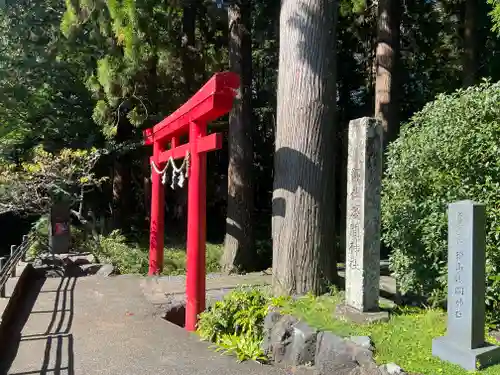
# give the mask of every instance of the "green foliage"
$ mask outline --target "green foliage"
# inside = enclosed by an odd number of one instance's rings
[[[176,275],[185,274],[187,269],[186,260],[186,251],[184,248],[170,247],[166,247],[165,250],[163,275]],[[206,243],[206,271],[207,273],[220,271],[220,260],[223,250],[221,245]]]
[[[352,13],[360,13],[364,11],[366,9],[367,5],[367,1],[365,0],[342,0],[341,2],[340,0],[339,10],[341,15],[345,15],[346,16]]]
[[[165,30],[166,25],[173,26],[178,18],[178,12],[172,12],[172,7],[162,1],[138,2],[131,0],[107,0],[103,1],[84,1],[75,6],[74,2],[67,2],[65,12],[60,25],[62,34],[70,41],[76,40],[78,44],[90,46],[94,49],[93,53],[89,51],[96,58],[90,67],[92,73],[87,77],[86,84],[96,102],[93,109],[92,119],[101,126],[102,132],[107,138],[112,139],[120,133],[118,128],[131,125],[140,128],[147,120],[158,121],[163,111],[173,111],[180,102],[176,100],[179,94],[174,92],[179,81],[179,55],[174,48],[175,44],[173,37],[177,33],[173,30]],[[132,129],[132,137],[139,134]],[[160,102],[162,110],[158,113]]]
[[[488,0],[488,5],[489,3],[492,7],[492,11],[491,9],[490,16],[492,17],[493,25],[493,31],[497,32],[500,36],[500,0]]]
[[[99,236],[97,243],[96,242],[81,244],[91,250],[101,262],[111,263],[118,269],[121,274],[147,274],[148,270],[148,266],[149,250],[127,239],[118,229],[105,236]],[[166,247],[164,255],[164,264],[163,275],[181,275],[186,273],[186,248]],[[221,245],[207,244],[206,257],[206,273],[215,272],[219,270],[219,262],[222,251]]]
[[[263,361],[265,358],[260,348],[260,344],[263,338],[263,334],[262,330],[264,318],[268,310],[270,300],[267,295],[261,289],[244,287],[241,287],[230,293],[221,301],[216,302],[211,308],[201,314],[197,330],[202,339],[216,343],[220,348],[219,350],[227,353],[234,354],[241,360],[250,359]]]
[[[217,342],[217,346],[216,350],[225,354],[234,355],[241,361],[247,360],[249,359],[262,362],[267,360],[266,356],[264,355],[260,346],[261,342],[260,340],[256,340],[252,332],[246,332],[242,334],[225,334],[221,335]]]
[[[2,89],[0,93],[0,156],[9,159],[17,159],[39,142],[43,142],[45,147],[51,151],[57,151],[63,147],[88,147],[89,140],[96,140],[97,128],[91,118],[91,98],[84,85],[86,68],[81,62],[78,51],[72,50],[74,46],[69,43],[61,43],[59,28],[60,16],[64,7],[64,2],[53,0],[38,0],[34,1],[11,2],[0,10],[0,85]],[[67,59],[70,49],[72,57]]]
[[[105,262],[113,264],[121,274],[147,274],[148,270],[148,252],[137,246],[131,245],[118,229],[108,235],[99,237],[98,244],[95,251],[96,256],[100,262]]]
[[[32,230],[30,234],[34,238],[32,243],[26,254],[27,259],[32,260],[42,253],[47,251],[49,245],[48,241],[49,231],[49,221],[47,215],[37,220],[33,226]]]
[[[51,153],[44,150],[42,146],[33,147],[29,160],[20,164],[8,163],[0,163],[0,212],[15,212],[46,213],[53,201],[66,201],[71,204],[79,203],[82,198],[82,193],[93,189],[106,181],[105,177],[97,178],[93,169],[101,155],[101,151],[96,149],[82,150],[63,149],[57,153]]]
[[[458,200],[469,199],[486,204],[487,216],[487,301],[490,323],[497,324],[500,317],[492,315],[500,311],[500,286],[499,282],[500,266],[500,199],[498,194],[500,183],[500,84],[484,83],[466,90],[460,90],[450,95],[441,95],[413,117],[409,123],[403,127],[400,137],[389,147],[386,177],[383,181],[382,214],[383,224],[383,238],[387,246],[392,249],[391,268],[400,284],[402,292],[412,292],[429,297],[431,302],[438,303],[444,298],[447,285],[447,204]]]

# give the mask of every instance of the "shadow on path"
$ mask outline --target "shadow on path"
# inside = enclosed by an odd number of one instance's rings
[[[65,276],[61,278],[57,290],[43,291],[42,289],[46,280],[45,276],[35,281],[28,295],[15,323],[11,328],[11,340],[7,351],[0,354],[0,374],[18,375],[41,374],[53,374],[58,375],[62,374],[74,375],[74,338],[70,332],[72,327],[74,315],[74,290],[79,275],[66,271]],[[36,341],[44,341],[46,345],[40,367],[29,371],[14,373],[9,372],[21,345],[29,345]],[[50,319],[44,332],[36,334],[21,334],[30,316],[36,314],[51,314]],[[54,305],[52,310],[33,311],[39,293],[54,293]]]
[[[45,278],[33,280],[34,281],[18,314],[14,323],[8,327],[8,332],[6,336],[11,338],[10,342],[6,345],[7,349],[0,354],[0,374],[7,374],[17,353],[21,339],[21,332],[28,319],[35,304],[38,296],[45,282]]]

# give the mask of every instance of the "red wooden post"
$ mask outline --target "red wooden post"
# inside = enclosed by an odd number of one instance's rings
[[[230,111],[239,83],[239,77],[233,73],[225,72],[214,75],[197,93],[175,112],[153,127],[144,132],[145,144],[153,144],[154,152],[152,159],[159,170],[163,168],[170,158],[174,159],[185,158],[188,151],[190,160],[188,191],[188,227],[187,250],[187,280],[186,291],[187,297],[186,320],[186,329],[192,331],[196,329],[197,317],[205,308],[206,197],[206,181],[207,177],[206,152],[222,148],[222,135],[218,133],[207,135],[207,124]],[[155,274],[160,273],[163,265],[164,188],[161,182],[161,176],[153,170],[150,249],[150,259],[149,274]],[[189,142],[185,144],[179,144],[179,136],[189,133]],[[165,151],[159,146],[171,142],[170,150]]]
[[[162,183],[162,176],[156,172],[154,167],[152,167],[152,184],[151,207],[150,234],[149,269],[148,275],[157,275],[162,272],[164,253],[164,186]],[[160,171],[164,168],[164,163],[159,163],[159,158],[162,148],[159,142],[155,141],[153,145],[153,154],[152,161]]]
[[[178,145],[178,138],[176,137],[172,137],[171,141],[171,145],[170,147],[171,149],[175,149]]]
[[[199,124],[191,122],[189,126],[189,141],[191,153],[188,193],[188,214],[187,251],[187,268],[186,291],[187,295],[186,314],[185,328],[190,331],[194,331],[196,328],[197,316],[200,311],[201,300],[205,297],[199,289],[199,279],[205,273],[200,268],[200,264],[199,259],[205,255],[201,253],[200,240],[199,236],[201,212],[200,190],[203,183],[200,177],[200,155],[198,151],[198,143],[201,133]]]
[[[203,296],[200,300],[199,313],[205,310],[206,296],[205,294],[206,290],[206,192],[207,170],[207,153],[202,153],[199,155],[200,159],[200,180],[203,182],[200,186],[200,219],[199,230],[200,256],[198,259],[199,263],[199,267],[202,272],[198,280],[198,289]],[[200,136],[203,137],[207,135],[207,125],[205,124],[200,130]]]

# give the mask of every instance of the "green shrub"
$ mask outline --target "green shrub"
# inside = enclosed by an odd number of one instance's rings
[[[413,117],[402,129],[400,137],[389,147],[387,171],[383,181],[382,209],[383,237],[385,244],[392,249],[391,268],[400,284],[402,293],[409,291],[429,297],[431,302],[437,302],[445,296],[447,277],[447,204],[458,200],[469,199],[485,204],[487,211],[487,300],[490,322],[499,322],[491,313],[500,309],[500,202],[500,84],[485,83],[448,95],[441,95]]]
[[[186,273],[186,249],[184,248],[165,247],[164,262],[164,266],[163,275],[177,275]],[[221,246],[207,243],[206,246],[206,273],[216,272],[220,270],[220,259],[223,250]]]
[[[255,288],[241,287],[229,293],[222,301],[216,302],[210,309],[202,313],[199,320],[197,330],[202,339],[216,343],[219,351],[235,355],[241,360],[249,359],[258,360],[265,360],[265,357],[260,347],[263,337],[263,321],[267,312],[268,306],[271,300],[267,296],[261,289]]]
[[[121,274],[147,274],[149,261],[149,250],[129,241],[120,231],[113,231],[107,236],[100,236],[98,245],[93,252],[102,261],[111,263],[117,267]],[[180,275],[186,273],[186,250],[182,248],[166,247],[164,254],[164,264],[163,275]],[[206,244],[206,272],[214,272],[219,270],[219,260],[222,253],[222,249],[220,245]]]
[[[118,269],[121,274],[146,274],[148,271],[148,252],[140,247],[129,244],[125,236],[119,231],[115,230],[107,236],[99,236],[99,246],[95,249],[94,253],[101,262],[107,262],[112,264]]]
[[[30,235],[34,238],[26,254],[27,260],[33,260],[39,256],[42,253],[47,251],[49,244],[49,223],[48,218],[45,216],[37,220],[34,224],[31,230]]]

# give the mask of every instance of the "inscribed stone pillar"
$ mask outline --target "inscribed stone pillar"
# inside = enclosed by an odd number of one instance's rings
[[[380,252],[381,224],[381,190],[383,143],[383,131],[381,123],[373,118],[364,117],[350,122],[349,126],[348,149],[346,227],[346,305],[362,312],[374,312],[379,310]]]
[[[485,256],[486,222],[485,205],[467,200],[449,204],[448,215],[448,309],[447,332],[445,336],[434,339],[432,345],[432,354],[440,358],[456,364],[467,370],[474,370],[478,367],[483,367],[500,362],[500,347],[490,345],[485,343]]]

